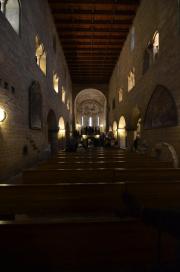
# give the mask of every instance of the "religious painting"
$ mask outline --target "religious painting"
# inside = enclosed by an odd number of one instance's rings
[[[149,129],[167,127],[176,126],[178,121],[177,115],[177,111],[175,102],[170,92],[163,86],[159,85],[160,86],[157,86],[152,96],[148,105],[145,117],[145,122],[144,127],[145,129]]]
[[[39,130],[42,129],[42,99],[41,90],[39,82],[35,81],[31,84],[31,85],[29,89],[29,118],[30,128],[33,129]]]

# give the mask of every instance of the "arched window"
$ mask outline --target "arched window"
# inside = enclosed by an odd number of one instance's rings
[[[64,118],[62,117],[60,117],[59,122],[59,134],[58,132],[59,136],[60,139],[65,137],[65,125]]]
[[[70,108],[70,100],[68,98],[67,103],[67,109],[69,112]]]
[[[123,90],[121,89],[119,89],[118,94],[118,98],[119,104],[123,99]]]
[[[125,149],[126,147],[126,122],[124,116],[121,116],[119,120],[118,131],[119,140],[120,148],[121,148]]]
[[[153,42],[152,40],[153,46],[153,60],[156,60],[159,54],[159,33],[160,32],[156,31],[153,37]]]
[[[128,79],[128,92],[132,90],[135,86],[135,68],[134,68],[129,72]]]
[[[4,1],[6,0],[0,0],[0,5],[1,11],[5,16],[15,31],[19,34],[20,30],[20,4],[19,0],[10,0]]]
[[[35,40],[36,52],[35,51],[36,58],[36,62],[39,67],[44,74],[46,75],[46,53],[44,47],[44,46],[40,41],[38,36],[37,35]]]
[[[65,103],[66,96],[66,92],[65,91],[64,86],[62,86],[62,102]]]
[[[56,93],[60,92],[59,91],[59,78],[57,74],[55,72],[53,75],[53,86]]]

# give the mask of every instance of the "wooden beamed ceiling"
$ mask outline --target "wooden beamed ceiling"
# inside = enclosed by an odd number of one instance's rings
[[[71,74],[72,82],[78,84],[83,83],[108,83],[114,67],[118,59],[119,55],[127,36],[138,7],[140,0],[48,0],[54,19],[59,36]]]

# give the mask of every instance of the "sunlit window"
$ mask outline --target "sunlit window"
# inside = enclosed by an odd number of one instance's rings
[[[121,89],[119,89],[118,94],[118,98],[119,104],[123,99],[123,90]]]
[[[134,68],[129,72],[128,79],[128,91],[131,91],[135,86],[135,68]]]
[[[53,79],[53,86],[56,93],[60,92],[59,91],[59,78],[57,74],[55,73],[54,72]]]
[[[153,60],[156,60],[159,54],[159,33],[160,32],[156,31],[153,37]]]
[[[91,128],[93,124],[92,120],[92,117],[89,117],[89,125]]]
[[[62,102],[65,103],[66,96],[66,92],[65,91],[64,86],[62,86]]]
[[[6,0],[0,0],[0,7],[1,11],[5,16],[6,18],[9,22],[15,31],[19,34],[20,30],[20,4],[19,0],[10,0],[4,1]]]
[[[36,36],[35,42],[36,50],[35,54],[36,58],[36,62],[39,67],[44,74],[46,75],[46,53],[44,47],[44,46],[40,41],[38,36]]]
[[[68,98],[67,103],[67,109],[70,110],[70,100]]]

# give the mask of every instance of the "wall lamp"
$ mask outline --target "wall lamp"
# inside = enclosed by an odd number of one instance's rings
[[[6,121],[5,120],[7,116],[7,115],[4,109],[0,107],[0,122]]]

